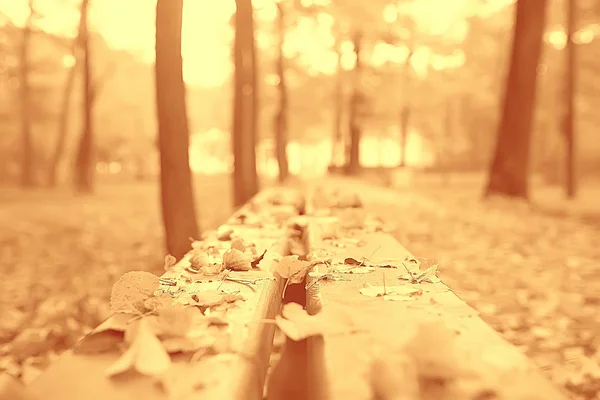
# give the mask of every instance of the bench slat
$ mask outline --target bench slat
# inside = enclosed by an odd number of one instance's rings
[[[197,284],[199,290],[211,290],[238,291],[245,299],[226,311],[225,318],[230,324],[227,328],[230,333],[233,351],[212,356],[204,356],[196,363],[177,361],[173,358],[172,375],[179,376],[185,381],[186,377],[199,376],[212,377],[201,390],[197,390],[185,399],[206,398],[231,399],[261,399],[270,356],[274,332],[274,324],[264,323],[264,319],[272,319],[280,311],[284,281],[280,277],[255,282],[252,287],[228,280]],[[127,400],[137,398],[148,400],[162,400],[167,398],[155,379],[129,372],[115,378],[105,378],[104,370],[117,359],[119,354],[81,355],[68,351],[47,369],[30,387],[39,394],[40,399],[87,400]],[[237,220],[241,214],[251,214],[262,219],[259,225],[232,226],[235,232],[235,236],[256,244],[257,254],[261,254],[265,250],[283,255],[289,252],[286,224],[282,221],[290,208],[284,204],[275,206],[269,201],[274,195],[279,197],[277,204],[281,203],[281,189],[263,191],[232,217],[230,222]],[[170,278],[180,276],[189,264],[189,254],[162,277]],[[229,248],[229,241],[222,250]]]
[[[309,296],[307,311],[311,314],[320,310],[340,319],[337,323],[348,333],[340,334],[339,329],[308,339],[309,358],[316,361],[309,366],[312,385],[310,398],[334,400],[445,398],[456,400],[482,398],[514,400],[527,399],[562,400],[568,397],[547,380],[517,348],[507,342],[481,319],[479,315],[442,282],[412,284],[397,277],[406,273],[404,268],[378,268],[373,272],[362,274],[339,274],[345,281],[326,280],[318,281],[318,297]],[[367,233],[360,229],[346,230],[343,236],[364,242],[362,246],[338,239],[326,240],[322,237],[330,236],[332,216],[314,216],[329,214],[327,210],[309,207],[308,226],[312,260],[335,259],[360,254],[370,259],[393,260],[389,263],[400,267],[402,259],[413,256],[390,235],[380,232]],[[406,288],[417,287],[423,290],[422,295],[412,298],[405,295],[397,296],[405,300],[392,300],[360,294],[360,290],[369,285],[381,287],[385,283],[389,294],[397,287]],[[332,271],[330,266],[321,263],[315,272],[326,273]],[[345,214],[333,211],[333,220],[343,221]],[[417,397],[419,391],[427,397]],[[488,397],[493,391],[498,397]],[[346,247],[338,247],[343,241]]]

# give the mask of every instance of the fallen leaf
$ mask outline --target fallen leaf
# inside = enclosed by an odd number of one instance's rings
[[[221,241],[227,241],[231,240],[232,237],[231,237],[234,231],[232,227],[225,225],[221,225],[217,230],[217,239]]]
[[[212,263],[202,267],[202,268],[198,271],[204,275],[208,275],[208,276],[220,274],[225,268],[224,264],[220,263]]]
[[[155,312],[164,308],[170,307],[173,303],[173,297],[169,294],[165,292],[159,295],[156,295],[145,300],[143,304],[143,313],[151,312]]]
[[[136,318],[130,314],[126,313],[116,313],[90,332],[77,343],[73,350],[74,354],[89,354],[107,352],[118,348],[119,344],[123,343],[124,337],[124,333],[131,321]]]
[[[241,251],[243,254],[246,250],[246,246],[242,243],[244,242],[239,238],[235,238],[237,239],[233,239],[231,245],[231,249],[235,249]]]
[[[169,271],[177,262],[176,258],[172,255],[169,254],[165,256],[164,265],[164,269],[165,271]]]
[[[275,317],[276,324],[287,337],[294,341],[299,341],[309,337],[322,335],[324,333],[326,325],[320,314],[313,316],[309,315],[303,308],[302,306],[296,303],[288,303],[283,306],[281,314]]]
[[[401,286],[376,286],[368,285],[365,287],[360,289],[359,292],[365,296],[374,297],[382,297],[386,300],[396,300],[394,301],[410,300],[421,296],[423,292],[422,289],[409,286],[405,285]]]
[[[193,249],[190,258],[190,267],[196,270],[199,270],[204,267],[209,265],[209,257],[206,251],[202,249]]]
[[[116,376],[133,368],[138,372],[144,375],[153,376],[157,376],[166,372],[172,364],[169,355],[158,338],[154,333],[146,320],[140,319],[137,325],[135,334],[129,348],[111,365],[105,371],[106,375],[110,377]]]
[[[255,258],[251,262],[251,266],[254,270],[254,268],[259,268],[259,265],[264,258],[267,252],[266,248],[261,255]]]
[[[412,283],[422,283],[420,282],[436,283],[441,282],[440,278],[437,275],[439,264],[436,259],[415,258],[409,257],[402,264],[406,270],[408,272],[399,277],[399,279],[410,281]],[[425,270],[421,268],[425,266]]]
[[[222,304],[229,303],[233,303],[239,300],[245,300],[242,296],[238,294],[232,294],[219,291],[207,291],[197,292],[192,295],[191,298],[194,301],[188,305],[210,308],[211,307],[215,307]]]
[[[145,300],[153,296],[154,292],[158,290],[160,285],[159,277],[151,273],[144,271],[130,271],[121,276],[113,286],[110,299],[111,312],[114,313],[122,311],[140,311],[136,305],[143,304]]]
[[[182,337],[186,335],[192,326],[194,317],[199,311],[196,309],[178,304],[167,308],[162,309],[158,312],[157,321],[159,331],[158,332],[158,336],[163,337]]]
[[[298,260],[298,256],[292,255],[282,257],[280,260],[272,265],[272,272],[277,274],[283,278],[288,279],[288,283],[301,283],[307,272],[314,266],[309,261]]]
[[[252,269],[251,261],[249,257],[245,254],[239,250],[235,249],[228,249],[223,255],[223,265],[225,269],[229,269],[235,271],[247,271]]]

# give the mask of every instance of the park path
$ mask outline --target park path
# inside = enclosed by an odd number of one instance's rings
[[[319,184],[359,192],[367,210],[379,216],[390,226],[395,237],[416,256],[437,258],[440,263],[440,275],[461,297],[479,311],[484,319],[532,358],[555,381],[565,386],[578,399],[600,399],[600,338],[598,334],[600,330],[600,229],[585,223],[575,217],[550,215],[533,210],[524,202],[499,199],[483,202],[475,196],[466,196],[450,191],[444,195],[428,193],[407,187],[400,189],[386,188],[362,181],[332,176]]]

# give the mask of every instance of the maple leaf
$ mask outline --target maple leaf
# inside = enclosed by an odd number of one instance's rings
[[[151,376],[158,376],[166,372],[171,365],[171,360],[167,352],[153,331],[151,327],[145,319],[140,319],[136,325],[136,329],[129,347],[116,361],[107,368],[105,372],[107,376],[112,377],[132,369],[144,375]]]
[[[143,304],[145,300],[153,296],[154,292],[158,290],[160,285],[159,277],[151,273],[144,271],[130,271],[121,276],[113,286],[111,293],[110,302],[111,312],[114,313],[122,311],[130,311],[139,312],[139,304]]]

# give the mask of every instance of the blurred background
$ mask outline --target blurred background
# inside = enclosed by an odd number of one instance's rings
[[[435,254],[446,267],[441,273],[501,333],[531,356],[549,375],[581,399],[600,399],[600,373],[598,348],[600,284],[597,268],[600,245],[600,112],[600,0],[254,0],[171,0],[0,0],[0,264],[3,280],[0,296],[0,368],[29,383],[59,354],[106,317],[111,283],[127,270],[142,269],[160,273],[165,252],[181,257],[189,247],[189,239],[220,223],[264,186],[327,178],[365,192],[366,203],[397,228],[396,237],[415,253]],[[513,200],[489,200],[499,194]]]

